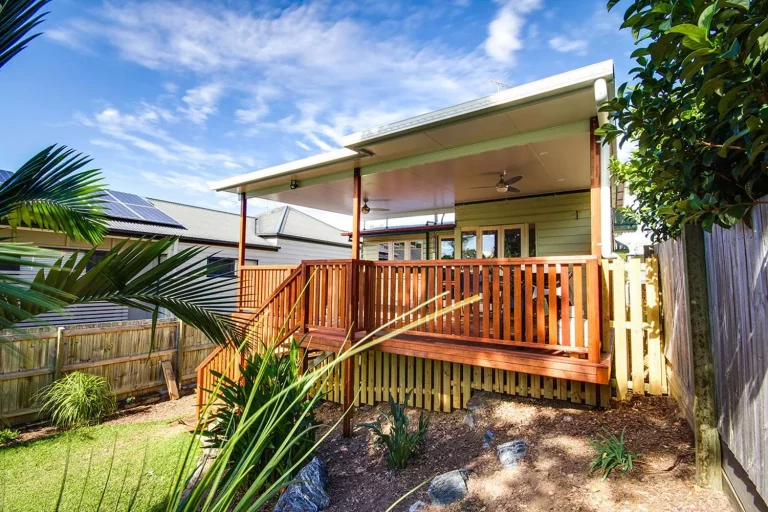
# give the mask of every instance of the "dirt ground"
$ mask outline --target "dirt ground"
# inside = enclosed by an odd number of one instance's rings
[[[449,507],[430,507],[426,511],[575,511],[728,511],[731,507],[722,493],[698,488],[693,482],[693,434],[671,399],[660,397],[635,397],[627,402],[617,402],[612,409],[602,410],[489,394],[485,407],[474,412],[474,431],[464,423],[466,411],[456,411],[450,414],[425,412],[431,419],[428,438],[422,450],[404,471],[396,474],[388,469],[381,450],[366,429],[356,426],[352,439],[343,439],[338,428],[319,450],[329,461],[332,504],[328,511],[384,511],[399,498],[422,483],[427,483],[402,501],[394,510],[403,511],[418,499],[427,502],[428,481],[434,476],[453,469],[468,468],[473,470],[468,483],[469,496],[463,503]],[[589,475],[588,468],[593,453],[587,439],[601,432],[602,426],[617,434],[626,427],[626,445],[633,451],[642,454],[642,462],[632,474],[611,476],[605,482],[597,473]],[[495,445],[516,439],[524,439],[529,445],[528,455],[516,469],[503,470],[496,456]],[[337,404],[324,404],[318,411],[318,418],[329,425],[338,419],[341,409]],[[355,415],[355,424],[376,420],[376,409],[364,406]],[[483,449],[483,439],[488,428],[495,434],[490,449]],[[412,426],[417,423],[418,411],[409,412]]]
[[[356,410],[354,437],[343,439],[339,426],[320,447],[320,454],[329,461],[331,506],[329,512],[383,511],[411,490],[417,489],[401,501],[395,510],[404,511],[418,499],[428,503],[427,490],[429,480],[434,476],[453,469],[468,468],[473,470],[468,483],[469,497],[461,503],[450,507],[430,507],[421,510],[434,512],[559,511],[589,512],[640,511],[726,511],[731,509],[724,494],[699,488],[693,482],[693,434],[672,400],[664,397],[635,397],[626,402],[614,402],[612,409],[600,410],[550,401],[484,394],[484,407],[473,412],[474,430],[465,425],[466,411],[456,411],[450,414],[426,412],[431,422],[426,443],[404,471],[397,473],[389,470],[372,435],[358,424],[375,420],[378,414],[375,408],[365,406]],[[629,449],[642,455],[642,462],[630,475],[615,475],[603,481],[599,475],[587,473],[592,452],[587,439],[601,432],[602,426],[617,434],[626,427],[626,442]],[[105,422],[119,424],[178,419],[170,428],[187,428],[194,425],[194,395],[187,395],[179,400],[152,403],[121,411]],[[503,470],[496,457],[495,445],[516,439],[524,439],[530,446],[523,463],[513,470]],[[316,412],[318,419],[329,426],[338,420],[342,410],[338,404],[325,403]],[[17,442],[46,436],[56,432],[51,426],[23,432]],[[487,428],[495,434],[489,450],[482,447]],[[417,423],[419,411],[414,408],[408,412],[413,426]]]

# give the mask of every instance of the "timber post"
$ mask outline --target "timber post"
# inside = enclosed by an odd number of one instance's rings
[[[352,235],[352,261],[349,267],[348,282],[351,289],[347,295],[348,321],[346,326],[350,337],[350,347],[355,341],[355,334],[358,329],[357,324],[359,303],[359,267],[360,251],[361,177],[360,168],[356,167],[353,174]],[[353,396],[354,392],[353,373],[353,359],[348,357],[343,363],[344,385],[343,394],[344,398],[343,403],[345,411],[342,428],[344,437],[352,437]]]
[[[55,357],[54,376],[53,380],[54,382],[60,379],[64,363],[64,349],[65,351],[64,343],[65,327],[58,327],[57,329],[55,351]]]
[[[704,236],[700,225],[685,225],[682,233],[686,268],[686,281],[690,326],[693,381],[693,409],[695,444],[696,478],[697,483],[704,487],[718,490],[722,489],[721,468],[721,450],[717,424],[715,388],[714,360],[710,322]]]

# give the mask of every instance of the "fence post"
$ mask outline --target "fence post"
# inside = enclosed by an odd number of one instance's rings
[[[184,347],[186,331],[186,327],[183,321],[179,320],[178,321],[176,329],[177,341],[176,368],[176,379],[178,383],[178,388],[182,387],[184,355]]]
[[[54,381],[57,381],[61,376],[64,360],[64,352],[65,348],[63,344],[63,340],[65,331],[65,327],[58,327],[57,332],[55,352]]]
[[[710,324],[704,237],[701,226],[686,225],[682,232],[684,253],[687,274],[685,278],[688,294],[688,308],[689,312],[693,377],[693,406],[696,464],[696,480],[699,485],[712,489],[721,489],[721,453],[717,422],[715,394],[714,358],[711,346],[712,341]]]

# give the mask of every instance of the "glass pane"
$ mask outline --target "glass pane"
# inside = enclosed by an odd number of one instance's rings
[[[393,260],[400,261],[405,260],[405,242],[393,242]]]
[[[490,230],[486,231],[483,231],[482,238],[482,258],[494,258],[498,257],[498,253],[497,249],[498,243],[497,244],[498,232],[495,230]]]
[[[520,228],[516,228],[512,229],[504,229],[504,258],[513,258],[522,257],[522,232]]]
[[[424,259],[423,257],[422,242],[418,241],[411,241],[410,244],[410,260],[420,260]]]
[[[381,261],[385,261],[389,260],[389,243],[379,243],[378,246],[378,260]]]
[[[455,259],[455,254],[454,239],[442,239],[440,242],[440,259]]]
[[[462,236],[461,257],[465,259],[472,259],[477,258],[477,239],[476,232],[471,231],[469,232],[462,232]]]
[[[529,249],[529,256],[536,256],[536,232],[534,224],[530,224],[529,227],[528,241]]]

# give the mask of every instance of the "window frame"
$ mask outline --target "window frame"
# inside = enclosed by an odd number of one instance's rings
[[[459,259],[463,259],[463,250],[462,243],[464,235],[470,232],[474,232],[476,241],[476,259],[483,259],[483,232],[496,231],[497,235],[496,241],[497,245],[497,258],[504,259],[509,259],[498,255],[498,251],[503,252],[504,246],[504,231],[511,229],[521,229],[521,251],[524,257],[530,257],[530,244],[529,235],[530,229],[533,225],[535,232],[534,248],[537,254],[539,250],[538,245],[538,230],[535,223],[518,223],[514,224],[505,224],[485,226],[462,226],[457,229],[458,237],[458,244],[459,248],[458,253]],[[456,247],[456,235],[454,235],[454,242]]]
[[[374,241],[376,249],[377,261],[423,261],[429,259],[426,249],[427,245],[426,240],[421,238],[406,238],[402,239],[395,239],[383,241]],[[420,243],[422,258],[418,260],[411,259],[411,245],[413,242]],[[394,249],[395,243],[404,243],[404,258],[401,260],[394,260]],[[387,260],[382,260],[378,258],[382,252],[379,248],[385,244],[387,247]]]

